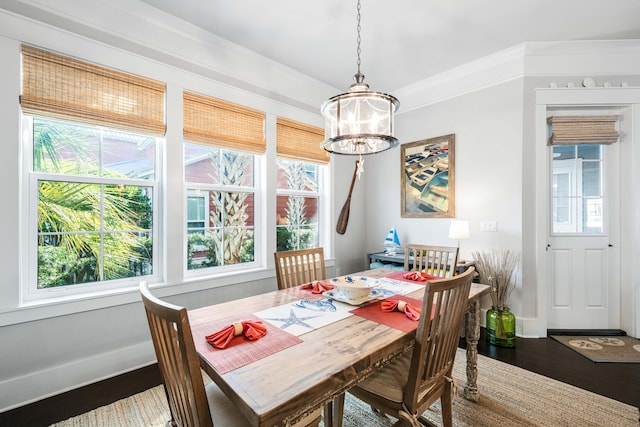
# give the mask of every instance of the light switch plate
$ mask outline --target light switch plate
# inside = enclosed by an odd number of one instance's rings
[[[480,224],[480,231],[487,232],[497,232],[497,222],[495,221],[481,221]]]

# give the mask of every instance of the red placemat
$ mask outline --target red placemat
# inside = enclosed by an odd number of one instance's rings
[[[383,277],[395,280],[398,280],[411,283],[418,284],[422,284],[422,285],[426,284],[426,280],[422,281],[418,281],[404,278],[404,274],[409,273],[406,271],[395,271],[392,273],[390,273],[384,276]]]
[[[239,314],[217,320],[192,327],[192,334],[194,338],[196,350],[211,363],[220,374],[224,374],[238,368],[302,342],[301,339],[277,327],[250,314]],[[205,337],[235,322],[247,320],[261,321],[267,328],[267,334],[258,340],[250,341],[241,336],[235,337],[225,349],[217,349],[207,342]]]
[[[359,316],[402,331],[407,332],[417,329],[418,321],[415,321],[408,318],[405,313],[399,311],[385,312],[381,310],[381,301],[377,301],[371,304],[349,311],[352,313]],[[399,295],[395,295],[386,299],[389,300],[402,300],[416,307],[422,307],[422,300],[421,300]]]
[[[312,288],[304,289],[303,288],[306,284],[284,289],[284,292],[288,293],[301,299],[306,299],[310,301],[317,301],[325,297],[321,294],[316,294],[312,293]],[[332,285],[327,281],[321,281],[328,285]]]

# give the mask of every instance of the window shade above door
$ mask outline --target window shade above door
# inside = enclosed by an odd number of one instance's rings
[[[618,115],[610,116],[553,116],[548,118],[547,122],[550,127],[548,145],[567,145],[590,144],[611,144],[617,142],[620,136],[617,127]]]

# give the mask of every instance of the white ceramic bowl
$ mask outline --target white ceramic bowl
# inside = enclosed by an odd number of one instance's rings
[[[367,297],[370,293],[372,289],[378,286],[378,280],[374,278],[362,276],[349,276],[347,275],[331,279],[331,284],[335,285],[338,290],[346,299],[353,300],[359,300]]]

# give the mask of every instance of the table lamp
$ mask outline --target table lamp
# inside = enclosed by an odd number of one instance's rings
[[[449,232],[449,238],[457,240],[457,245],[459,248],[459,240],[466,239],[470,238],[469,230],[468,221],[464,220],[455,220],[455,219],[451,221]]]

